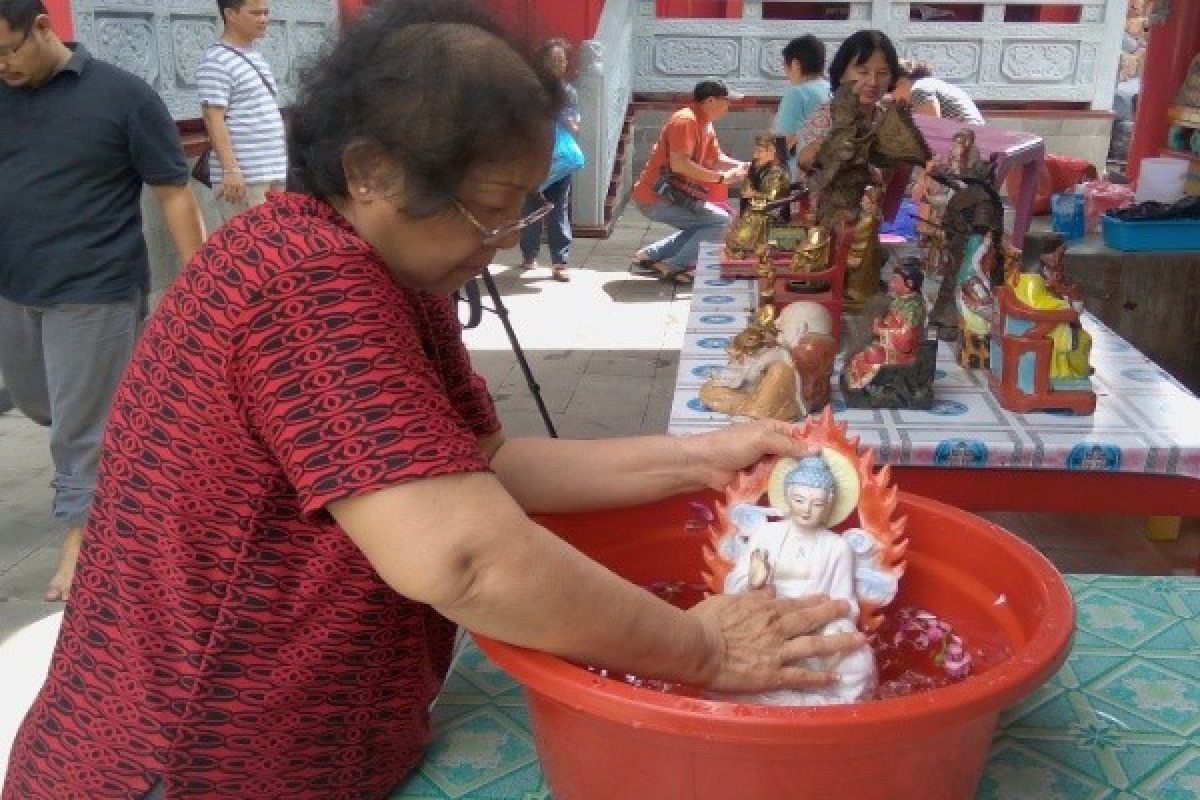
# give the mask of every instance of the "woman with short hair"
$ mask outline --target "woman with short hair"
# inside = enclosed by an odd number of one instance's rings
[[[758,423],[698,436],[602,440],[506,439],[483,380],[471,368],[450,294],[482,271],[542,210],[521,218],[521,203],[543,178],[560,101],[557,82],[521,58],[486,17],[453,0],[394,0],[374,5],[307,74],[294,113],[290,153],[302,193],[273,195],[216,232],[163,296],[117,392],[107,428],[96,495],[73,588],[47,678],[13,743],[3,800],[196,797],[247,800],[383,800],[416,767],[430,738],[429,709],[451,662],[456,626],[586,664],[727,691],[828,684],[835,676],[805,667],[805,659],[858,646],[860,635],[810,636],[847,610],[828,599],[779,600],[763,595],[711,598],[684,612],[614,575],[558,539],[526,515],[631,505],[705,487],[719,488],[767,453],[799,455],[791,425]]]
[[[875,30],[859,30],[842,42],[829,66],[830,89],[834,92],[844,83],[854,83],[856,96],[864,109],[873,109],[892,88],[899,69],[898,57],[894,45],[885,33]],[[798,133],[795,145],[797,164],[802,170],[810,167],[822,143],[828,136],[832,128],[831,104],[827,101],[811,113]]]

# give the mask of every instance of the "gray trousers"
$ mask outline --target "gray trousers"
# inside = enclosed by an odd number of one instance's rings
[[[63,304],[41,307],[19,305],[0,297],[0,373],[15,406],[35,422],[50,427],[50,447],[54,470],[52,515],[69,528],[85,524],[93,495],[101,439],[113,393],[131,355],[146,314],[145,296],[139,292],[135,299],[108,304]]]

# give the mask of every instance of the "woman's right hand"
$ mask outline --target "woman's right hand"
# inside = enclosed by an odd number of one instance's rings
[[[866,638],[859,632],[824,635],[816,634],[828,623],[848,615],[851,607],[845,602],[818,595],[799,599],[777,599],[769,589],[733,595],[713,595],[687,612],[698,617],[705,628],[710,644],[711,657],[703,682],[704,688],[727,692],[756,692],[780,689],[801,689],[824,686],[837,681],[836,673],[803,667],[807,658],[838,654],[861,646]]]

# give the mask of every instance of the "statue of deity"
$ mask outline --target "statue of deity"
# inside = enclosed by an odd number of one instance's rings
[[[786,305],[778,317],[779,341],[789,352],[799,380],[800,415],[805,416],[820,411],[829,404],[831,390],[831,378],[839,345],[833,336],[833,321],[829,310],[817,303],[798,301]]]
[[[925,337],[926,315],[925,301],[920,292],[924,277],[920,268],[911,262],[905,262],[895,269],[889,283],[892,299],[886,312],[873,323],[873,343],[849,358],[845,370],[846,385],[853,389],[861,389],[871,382],[884,365],[904,365],[913,363],[917,357],[918,349]]]
[[[1050,243],[1043,252],[1037,252],[1038,247],[1034,245],[1022,264],[1012,290],[1018,302],[1031,309],[1056,311],[1070,309],[1077,312],[1081,310],[1080,304],[1069,297],[1069,289],[1062,284],[1062,278],[1056,273],[1065,247],[1060,237],[1045,236]],[[1076,316],[1073,322],[1056,324],[1048,334],[1052,344],[1049,376],[1052,380],[1088,378],[1093,372],[1090,362],[1091,338]]]
[[[858,629],[864,606],[878,608],[894,600],[903,567],[884,557],[895,551],[867,529],[853,528],[840,533],[831,530],[856,508],[863,489],[855,463],[840,451],[825,446],[800,459],[780,458],[768,475],[769,508],[747,503],[734,503],[738,496],[731,489],[729,516],[735,529],[726,539],[725,556],[734,563],[724,580],[724,592],[735,593],[771,586],[778,597],[806,597],[817,593],[847,602],[849,613],[825,626],[821,632],[827,634],[851,632]],[[809,658],[806,668],[837,672],[837,683],[807,690],[779,690],[735,698],[741,701],[775,705],[823,705],[853,703],[870,697],[876,687],[878,673],[872,649],[866,644],[839,656]]]
[[[882,219],[882,189],[875,185],[869,185],[864,188],[860,204],[860,213],[854,227],[846,265],[845,304],[848,310],[855,311],[861,309],[864,302],[878,291],[880,268],[883,258],[882,248],[877,237]]]
[[[962,264],[955,277],[955,298],[959,316],[959,342],[958,359],[961,366],[971,369],[988,369],[990,361],[990,332],[995,311],[995,297],[991,280],[993,272],[991,265],[994,257],[990,232],[985,230],[972,235],[968,240]]]
[[[807,233],[803,242],[798,243],[791,260],[790,269],[793,273],[814,272],[821,272],[829,267],[832,245],[831,236],[827,229],[819,225],[814,224],[807,229]]]
[[[767,239],[769,226],[772,222],[785,221],[789,218],[789,204],[782,201],[789,196],[791,178],[787,164],[786,141],[782,136],[762,134],[756,136],[753,160],[741,192],[739,216],[732,223],[726,237],[726,257],[732,259],[749,258]]]
[[[734,337],[727,351],[729,362],[726,366],[709,377],[699,391],[699,398],[709,409],[734,416],[777,419],[791,422],[801,416],[799,379],[788,349],[779,343],[779,330],[775,323],[773,306],[765,306],[753,323]]]

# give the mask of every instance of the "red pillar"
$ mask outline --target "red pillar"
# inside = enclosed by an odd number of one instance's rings
[[[51,21],[53,29],[60,39],[71,42],[74,38],[71,0],[43,0],[48,15]]]
[[[341,24],[345,25],[354,21],[358,16],[367,4],[367,0],[338,0],[339,18]]]
[[[1166,143],[1168,126],[1166,112],[1183,81],[1192,58],[1200,49],[1200,0],[1176,0],[1170,3],[1170,12],[1166,23],[1152,27],[1149,37],[1133,135],[1128,158],[1130,177],[1136,179],[1142,158],[1155,156]]]

